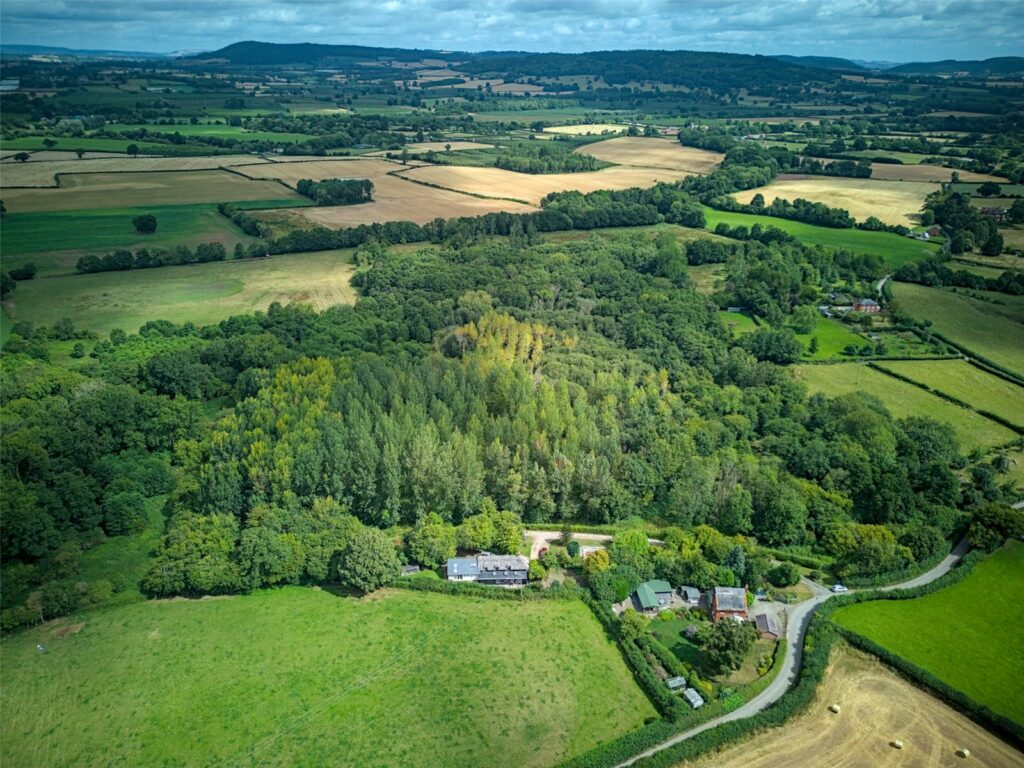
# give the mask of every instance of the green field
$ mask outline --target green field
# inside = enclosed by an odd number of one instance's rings
[[[57,145],[52,149],[73,151],[79,148],[90,151],[125,152],[128,144],[134,144],[142,150],[160,150],[167,151],[172,148],[167,144],[140,140],[127,140],[103,138],[56,137]],[[0,151],[5,152],[15,150],[40,150],[49,149],[43,144],[44,140],[52,137],[40,136],[32,136],[13,139],[6,139],[0,142]]]
[[[719,311],[718,316],[726,326],[732,330],[737,336],[754,331],[758,327],[752,316],[745,313],[739,312]]]
[[[219,214],[215,204],[194,204],[160,206],[7,214],[0,229],[0,254],[11,265],[34,260],[41,275],[72,272],[79,255],[88,252],[103,252],[120,248],[169,247],[181,244],[194,246],[202,242],[221,242],[230,248],[237,242],[251,242],[228,218]],[[137,233],[132,223],[133,217],[150,212],[158,218],[158,230],[153,235],[143,236]]]
[[[242,141],[262,141],[288,143],[306,141],[314,137],[308,134],[296,133],[283,133],[264,131],[248,131],[244,127],[221,124],[201,124],[194,125],[189,124],[179,125],[163,125],[137,124],[127,125],[113,124],[106,126],[106,131],[121,133],[134,132],[144,129],[150,133],[167,134],[178,133],[183,136],[190,137],[198,136],[203,137],[230,138]]]
[[[825,318],[821,315],[813,332],[808,334],[797,334],[797,338],[804,346],[807,358],[817,360],[829,359],[841,356],[842,352],[849,344],[859,348],[870,342],[864,337],[859,335],[838,320]],[[811,340],[815,336],[818,340],[819,348],[815,354],[810,354],[807,350]]]
[[[51,623],[3,640],[4,705],[0,730],[6,764],[60,766],[101,765],[427,766],[488,765],[546,766],[637,727],[656,713],[632,679],[618,651],[585,605],[576,601],[501,602],[394,590],[355,599],[316,589],[291,587],[224,599],[152,601],[89,613],[57,624]]]
[[[704,210],[708,229],[713,230],[721,221],[733,227],[742,226],[750,227],[759,223],[762,227],[772,226],[792,234],[806,244],[845,249],[855,252],[882,256],[891,267],[898,267],[907,262],[919,260],[939,254],[939,247],[931,243],[926,243],[887,232],[868,231],[851,228],[829,228],[768,216],[720,211],[705,206]]]
[[[912,662],[927,669],[949,684],[998,713],[1024,725],[1024,666],[1020,663],[1024,656],[1024,602],[1019,598],[1024,585],[1024,544],[1013,542],[976,566],[974,571],[957,584],[933,594],[909,601],[875,601],[841,608],[833,616],[837,623],[874,641]]]
[[[1011,442],[1018,436],[1012,430],[971,410],[949,402],[914,385],[899,380],[859,363],[841,363],[830,365],[800,365],[792,367],[796,376],[806,383],[811,394],[821,392],[831,397],[860,392],[874,396],[882,402],[894,417],[928,416],[950,425],[959,437],[962,449],[969,450],[976,448],[988,449]]]
[[[265,259],[220,262],[45,278],[20,283],[15,294],[4,302],[4,308],[14,320],[49,325],[64,317],[72,318],[76,326],[105,334],[115,327],[132,333],[148,320],[165,319],[179,323],[193,322],[199,325],[213,323],[234,315],[264,309],[271,303],[308,302],[318,309],[354,301],[354,294],[349,286],[351,250],[341,250],[275,256]]]
[[[1024,428],[1024,388],[986,372],[961,360],[886,361],[878,363],[879,367],[892,371],[921,383],[933,390],[954,397],[976,409],[987,411],[1011,423]]]
[[[991,303],[974,299],[942,289],[898,282],[895,286],[895,297],[906,312],[917,320],[930,320],[935,330],[969,350],[1024,376],[1024,325],[997,312]]]

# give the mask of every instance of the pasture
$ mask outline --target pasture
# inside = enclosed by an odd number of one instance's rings
[[[972,572],[959,582],[938,592],[908,601],[874,601],[843,607],[834,613],[835,622],[878,643],[894,653],[930,671],[945,682],[998,713],[1024,725],[1024,699],[1020,694],[1024,681],[1024,634],[1020,630],[1024,617],[1024,606],[1019,593],[1024,584],[1024,543],[1013,541],[976,566]]]
[[[849,344],[859,348],[870,342],[863,336],[858,334],[848,326],[837,320],[819,316],[814,330],[807,334],[797,334],[797,339],[804,345],[805,355],[808,359],[823,360],[838,357]],[[816,338],[818,342],[818,350],[813,354],[808,350],[812,338]]]
[[[660,181],[669,182],[678,180],[692,174],[677,170],[634,167],[621,165],[592,172],[549,174],[526,174],[490,167],[428,166],[402,171],[402,177],[469,194],[502,199],[511,199],[537,205],[543,197],[553,192],[577,190],[584,193],[604,189],[624,189],[632,187],[651,187]]]
[[[103,252],[120,248],[167,247],[182,245],[193,247],[203,242],[220,242],[230,249],[238,242],[249,242],[253,239],[245,235],[229,219],[220,215],[213,204],[153,206],[142,208],[115,208],[45,213],[8,214],[3,218],[0,254],[16,265],[30,260],[37,264],[40,276],[73,272],[78,258],[85,253]],[[159,229],[153,235],[139,235],[131,222],[134,217],[146,213],[156,215]]]
[[[1020,764],[1021,753],[944,703],[899,676],[871,656],[838,643],[814,699],[807,711],[794,717],[782,727],[767,730],[717,752],[680,764],[689,768],[806,768],[810,754],[814,764],[834,768],[930,768],[957,764],[956,750],[966,746],[971,750],[970,764],[988,768],[1011,768]],[[905,743],[904,750],[895,750],[887,743],[896,737]],[[842,706],[839,715],[827,711],[832,702]]]
[[[110,132],[125,133],[145,130],[150,133],[161,134],[179,134],[186,137],[200,136],[227,139],[235,139],[239,141],[261,141],[283,143],[291,143],[307,141],[315,137],[308,134],[286,132],[252,131],[240,126],[233,126],[221,123],[200,123],[195,125],[189,124],[162,125],[156,124],[112,124],[105,127]]]
[[[904,311],[915,319],[931,321],[933,329],[968,350],[1024,376],[1024,325],[996,311],[997,305],[946,290],[899,282],[895,286],[895,297]]]
[[[656,168],[663,168],[699,174],[709,173],[720,164],[725,155],[719,153],[683,146],[674,140],[662,138],[620,137],[578,147],[575,152],[592,156],[599,160],[615,164]]]
[[[0,185],[6,197],[8,188],[19,187],[57,187],[57,174],[66,174],[177,171],[191,171],[217,169],[222,167],[260,164],[269,162],[259,156],[237,155],[183,157],[114,157],[108,155],[92,159],[87,156],[82,159],[49,159],[22,163],[6,160],[0,165]]]
[[[806,384],[810,394],[822,393],[832,398],[857,392],[875,396],[896,419],[914,416],[928,416],[945,423],[953,428],[964,450],[969,451],[977,447],[986,450],[1012,442],[1018,436],[1010,429],[971,410],[949,402],[912,384],[903,382],[860,363],[841,363],[830,365],[797,365],[792,368],[795,377]]]
[[[27,631],[3,640],[5,704],[0,725],[6,761],[13,765],[233,765],[438,766],[492,764],[547,766],[635,728],[656,713],[633,680],[616,647],[586,607],[578,601],[503,602],[392,590],[357,599],[317,589],[291,587],[220,599],[152,601],[89,613]],[[49,647],[44,655],[35,650],[37,642]]]
[[[349,284],[352,272],[350,250],[280,255],[265,259],[235,260],[149,269],[62,276],[21,282],[16,293],[4,302],[4,308],[14,320],[50,325],[64,317],[72,318],[76,326],[105,334],[115,327],[132,333],[148,320],[165,319],[180,323],[210,324],[234,315],[265,309],[274,301],[284,304],[295,302],[309,303],[318,309],[354,302],[355,295]]]
[[[755,194],[761,193],[769,205],[775,197],[792,201],[799,198],[846,210],[860,222],[873,215],[887,224],[901,224],[913,226],[926,196],[936,190],[935,184],[925,182],[905,182],[868,179],[814,176],[793,174],[779,176],[766,186],[736,193],[734,197],[741,203],[749,203]]]
[[[792,234],[806,244],[845,249],[855,252],[881,256],[891,267],[897,267],[909,261],[921,260],[938,254],[939,246],[887,232],[870,231],[853,228],[829,228],[768,216],[720,211],[705,206],[704,210],[708,229],[713,230],[721,221],[732,227],[744,226],[749,228],[758,223],[763,227],[772,226]]]
[[[136,206],[142,201],[151,206],[165,205],[284,199],[299,199],[299,195],[284,185],[274,181],[254,180],[222,170],[201,170],[196,171],[117,173],[85,173],[61,175],[57,189],[3,189],[4,201],[10,213],[53,211],[73,211]]]
[[[884,361],[878,363],[879,367],[889,370],[918,382],[937,392],[951,396],[979,410],[990,412],[1012,424],[1024,428],[1024,388],[982,370],[961,360],[922,360],[918,361]]]

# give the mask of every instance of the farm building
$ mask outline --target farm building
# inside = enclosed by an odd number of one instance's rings
[[[523,585],[527,584],[528,558],[520,555],[493,555],[489,553],[482,553],[474,557],[449,558],[446,569],[447,579],[451,581],[471,581],[487,585],[497,585],[508,586]]]
[[[876,313],[880,311],[881,307],[877,302],[871,299],[860,299],[853,303],[853,310],[857,312],[870,313]]]
[[[780,631],[777,619],[773,614],[760,614],[754,617],[755,628],[762,639],[777,640],[780,636]]]
[[[727,617],[747,618],[747,611],[746,592],[744,588],[726,587],[715,587],[709,594],[709,602],[711,617],[715,622]]]
[[[672,601],[673,589],[669,582],[662,580],[652,580],[639,585],[633,597],[634,601],[643,612],[656,612],[668,606]]]
[[[683,691],[684,697],[693,709],[697,709],[704,705],[704,700],[696,690],[692,688],[688,688]]]
[[[698,605],[700,601],[701,593],[698,588],[690,586],[680,586],[678,592],[684,603],[694,606]]]

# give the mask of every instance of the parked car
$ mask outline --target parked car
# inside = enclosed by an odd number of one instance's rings
[[[848,592],[848,588],[842,584],[837,583],[830,588],[833,593],[843,593]]]

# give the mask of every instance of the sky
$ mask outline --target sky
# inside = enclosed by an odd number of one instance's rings
[[[948,58],[975,59],[1024,54],[1024,0],[661,0],[2,0],[0,7],[0,39],[3,43],[158,52],[213,50],[236,41],[307,42],[474,51],[484,50],[581,51],[642,48],[679,49],[769,54],[824,55],[875,61],[928,61]]]

